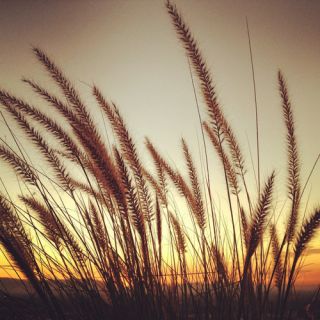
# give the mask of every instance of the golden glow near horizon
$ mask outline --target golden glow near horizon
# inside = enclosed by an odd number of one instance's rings
[[[181,136],[187,140],[197,162],[200,162],[198,148],[201,135],[187,60],[166,12],[164,1],[8,1],[0,2],[0,39],[2,46],[0,53],[0,87],[40,106],[39,102],[19,80],[23,76],[42,81],[43,86],[57,90],[31,53],[31,46],[38,46],[47,52],[63,69],[95,112],[95,105],[88,86],[94,83],[100,88],[106,97],[117,104],[129,127],[144,161],[151,165],[150,159],[144,150],[143,139],[147,135],[165,156],[178,166],[182,166]],[[253,49],[259,111],[261,175],[263,182],[272,169],[276,169],[277,179],[274,202],[279,209],[286,200],[286,155],[285,132],[277,83],[277,72],[280,67],[286,78],[295,118],[302,168],[302,182],[305,182],[319,152],[320,50],[320,1],[189,1],[175,0],[177,5],[195,36],[211,70],[220,102],[238,137],[247,160],[251,191],[256,188],[251,159],[256,169],[254,98],[245,16],[249,22]],[[320,183],[319,165],[314,172],[306,189],[302,207],[307,206],[307,212],[319,203]],[[217,195],[223,183],[220,164],[210,149],[209,154],[214,191]],[[311,284],[319,275],[319,251],[313,251],[303,281]],[[15,192],[16,179],[1,162],[1,177],[11,192]],[[10,139],[2,119],[0,125],[0,137]],[[202,116],[205,116],[205,108],[200,98]],[[312,249],[319,250],[319,242],[315,241]],[[222,207],[225,200],[217,197],[217,201]],[[93,114],[98,122],[100,114]]]

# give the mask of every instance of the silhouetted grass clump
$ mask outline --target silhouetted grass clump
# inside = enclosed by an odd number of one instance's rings
[[[187,141],[182,138],[182,149],[186,166],[185,175],[167,161],[147,137],[144,143],[156,167],[152,171],[144,165],[133,139],[117,106],[106,99],[98,87],[92,86],[92,95],[114,133],[115,141],[111,147],[90,113],[90,109],[63,72],[45,52],[38,48],[33,49],[35,56],[61,91],[61,96],[56,96],[34,80],[22,79],[42,100],[48,113],[4,90],[0,90],[0,100],[5,122],[12,135],[13,144],[9,145],[3,139],[0,148],[0,157],[16,174],[22,187],[19,199],[13,199],[7,194],[0,194],[0,242],[8,263],[17,276],[26,279],[22,283],[26,296],[13,296],[4,288],[2,293],[3,315],[9,319],[156,319],[296,319],[302,313],[311,318],[316,316],[317,295],[310,298],[307,310],[292,303],[292,293],[301,265],[304,252],[320,225],[320,208],[315,208],[304,219],[301,215],[302,186],[300,176],[300,163],[292,108],[285,79],[280,70],[278,75],[279,89],[285,126],[287,131],[288,175],[287,179],[289,212],[283,214],[286,228],[280,230],[274,221],[280,214],[273,204],[273,191],[278,181],[275,172],[271,172],[264,184],[255,192],[249,192],[247,180],[248,167],[239,142],[219,103],[210,71],[192,34],[174,5],[167,1],[167,8],[174,27],[187,55],[207,109],[207,117],[202,124],[205,156],[210,144],[217,154],[225,180],[227,205],[219,213],[212,194],[208,158],[204,158],[201,169],[205,172],[202,180]],[[20,143],[10,121],[15,122],[33,145],[31,150]],[[47,171],[43,172],[28,156],[35,154],[46,162]],[[183,214],[179,214],[175,199],[184,199]]]

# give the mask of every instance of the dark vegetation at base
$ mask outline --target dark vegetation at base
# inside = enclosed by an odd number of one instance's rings
[[[21,295],[9,295],[2,293],[0,295],[0,320],[45,320],[49,319],[46,308],[35,294],[27,295],[24,290],[20,290]],[[99,314],[96,314],[94,305],[92,305],[92,301],[75,297],[74,299],[64,300],[59,302],[64,312],[64,318],[67,320],[77,320],[117,319],[129,319],[133,320],[146,319],[163,319],[155,315],[151,318],[144,317],[143,315],[132,315],[132,307],[123,306],[123,312],[117,315],[113,314],[109,306],[105,303],[99,305]],[[293,320],[320,319],[320,300],[315,298],[315,291],[297,291],[288,303],[288,309],[291,311],[287,318]],[[204,319],[205,315],[204,309],[200,307],[195,310],[189,309],[188,315],[184,318],[178,319]],[[263,319],[275,319],[272,315],[276,304],[276,294],[271,294],[269,307],[272,309],[265,313]],[[212,304],[212,314],[208,319],[215,319],[214,315],[220,313],[216,308],[215,301]],[[230,304],[230,308],[235,308],[236,306]],[[189,305],[194,306],[194,301]]]

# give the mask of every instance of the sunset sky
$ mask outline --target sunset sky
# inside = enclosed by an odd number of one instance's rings
[[[39,81],[48,88],[52,87],[52,83],[34,57],[31,48],[35,46],[42,48],[64,71],[83,95],[89,106],[94,105],[89,86],[96,83],[106,97],[117,104],[130,129],[144,160],[151,163],[143,144],[144,137],[148,136],[165,156],[178,166],[182,166],[181,136],[187,140],[199,164],[199,153],[200,129],[187,59],[166,11],[165,2],[159,0],[75,1],[37,1],[0,0],[0,87],[35,103],[32,92],[19,80],[23,76]],[[260,130],[261,172],[262,182],[274,168],[277,174],[275,202],[283,203],[286,198],[286,157],[285,128],[283,122],[280,97],[278,93],[277,72],[280,67],[286,77],[295,118],[302,168],[302,183],[303,185],[319,153],[320,91],[320,2],[316,0],[251,1],[175,0],[176,4],[192,31],[212,72],[220,102],[239,139],[246,158],[252,190],[256,189],[251,162],[256,167],[254,98],[249,50],[245,18],[249,21],[256,78]],[[320,203],[320,169],[318,164],[306,190],[302,205],[304,210],[309,195],[308,210]],[[319,237],[314,243],[308,266],[308,284],[316,279],[320,265]],[[218,190],[223,181],[220,164],[210,150],[211,172],[214,182],[214,190]],[[5,167],[0,163],[0,175],[13,189],[15,181]],[[1,119],[0,124],[0,135],[5,139],[8,134]],[[198,92],[203,117],[205,117],[205,107]]]

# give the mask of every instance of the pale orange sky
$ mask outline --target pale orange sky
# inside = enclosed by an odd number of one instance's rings
[[[89,89],[84,83],[98,85],[106,97],[117,103],[137,143],[139,150],[144,151],[143,139],[147,134],[163,154],[177,163],[181,163],[180,137],[185,137],[196,156],[198,148],[197,136],[201,138],[190,77],[184,51],[177,39],[164,5],[164,1],[125,1],[121,0],[113,1],[33,1],[1,0],[0,5],[0,86],[30,101],[34,101],[29,91],[19,80],[23,75],[38,80],[50,88],[51,84],[32,54],[31,45],[38,46],[47,52],[62,68],[92,106]],[[278,181],[274,199],[282,203],[286,198],[286,155],[285,134],[277,82],[277,71],[280,67],[287,79],[294,112],[302,165],[302,178],[304,182],[319,152],[320,89],[320,2],[316,0],[256,1],[175,0],[177,5],[195,36],[212,72],[220,102],[237,135],[247,159],[247,165],[252,173],[249,145],[255,162],[255,117],[248,42],[246,31],[245,16],[249,20],[255,65],[260,124],[261,175],[263,180],[272,169],[276,169]],[[310,209],[319,204],[320,182],[320,170],[318,166],[306,191],[306,196],[310,193]],[[219,174],[220,164],[210,152],[215,188],[218,189],[224,178]],[[9,181],[12,177],[0,163],[1,177]],[[0,133],[3,138],[8,134],[0,121]],[[316,263],[319,256],[314,254],[311,259]],[[251,188],[256,187],[251,174]],[[144,154],[145,161],[149,161],[148,155]]]

